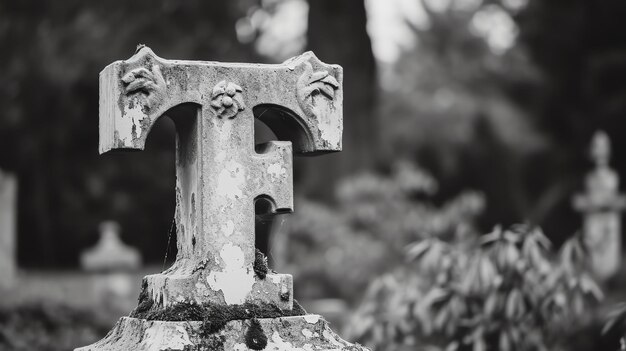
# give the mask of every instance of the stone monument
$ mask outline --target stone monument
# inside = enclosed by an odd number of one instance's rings
[[[609,137],[605,132],[599,131],[593,135],[590,151],[590,156],[596,168],[588,174],[585,181],[586,193],[574,196],[573,205],[575,209],[583,214],[583,234],[584,242],[589,251],[591,272],[601,281],[605,281],[613,276],[619,269],[621,262],[621,212],[626,204],[626,199],[623,195],[618,193],[619,178],[615,171],[609,167],[610,154],[611,150]]]
[[[170,116],[176,127],[176,209],[175,214],[178,254],[172,267],[163,272],[145,277],[138,307],[127,317],[123,317],[105,338],[94,344],[77,350],[312,350],[363,349],[338,338],[321,316],[307,314],[293,299],[292,276],[268,271],[263,255],[255,251],[254,202],[261,199],[270,203],[271,213],[287,213],[293,210],[292,155],[314,155],[341,150],[342,122],[342,70],[341,66],[324,64],[309,52],[280,64],[269,65],[170,60],[159,58],[146,46],[139,46],[134,57],[108,65],[100,74],[100,153],[121,149],[141,150],[154,123],[163,115]],[[280,140],[254,146],[254,118],[266,124]]]
[[[139,250],[123,243],[120,237],[120,226],[116,221],[108,220],[99,224],[100,238],[95,246],[84,251],[81,255],[80,260],[82,269],[91,273],[91,285],[96,300],[107,312],[107,316],[112,316],[113,320],[121,313],[125,313],[134,306],[135,277],[132,273],[141,267],[142,258]]]
[[[16,224],[17,180],[12,174],[0,171],[0,290],[12,288],[15,284],[17,267],[16,246]]]

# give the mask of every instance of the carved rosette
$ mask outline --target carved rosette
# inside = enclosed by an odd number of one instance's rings
[[[123,90],[126,95],[130,97],[136,96],[144,102],[143,106],[148,109],[152,108],[158,105],[165,95],[166,83],[159,66],[155,64],[151,68],[150,70],[144,67],[135,68],[126,73],[121,79],[123,86]]]
[[[324,70],[314,72],[310,62],[304,62],[305,68],[303,73],[299,78],[297,82],[297,95],[298,101],[303,111],[309,115],[314,114],[312,109],[316,96],[320,95],[330,100],[334,100],[335,96],[335,91],[340,88],[338,81],[328,72]]]
[[[243,111],[246,107],[243,99],[242,88],[238,85],[232,82],[220,81],[213,89],[210,104],[218,118],[226,118],[231,119],[235,118],[239,111]]]

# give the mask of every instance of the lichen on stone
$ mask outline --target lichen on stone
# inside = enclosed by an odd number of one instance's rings
[[[266,256],[257,248],[255,252],[254,271],[257,276],[261,279],[265,279],[266,276],[269,270]]]

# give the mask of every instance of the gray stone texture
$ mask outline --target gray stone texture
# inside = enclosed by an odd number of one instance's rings
[[[100,152],[143,149],[150,130],[159,117],[166,115],[173,120],[177,130],[176,175],[176,222],[178,253],[175,264],[166,271],[144,277],[145,293],[156,306],[164,309],[181,303],[221,305],[226,306],[246,303],[275,305],[287,311],[293,308],[292,276],[271,272],[261,278],[254,273],[255,249],[254,202],[261,199],[269,203],[273,214],[293,212],[293,192],[292,159],[294,155],[317,155],[341,150],[342,140],[343,72],[341,66],[324,64],[309,52],[279,64],[270,65],[168,60],[156,56],[149,48],[140,46],[133,57],[107,66],[100,74]],[[252,320],[232,320],[223,331],[207,336],[201,329],[201,322],[170,322],[123,318],[105,339],[82,350],[248,350],[243,338]],[[358,348],[336,337],[318,315],[259,319],[268,341],[266,350],[320,350]],[[280,140],[255,146],[254,126],[255,117],[267,125]]]
[[[221,331],[207,335],[203,331],[202,322],[174,322],[152,321],[123,317],[105,338],[90,346],[77,349],[76,351],[118,350],[148,351],[159,350],[182,350],[186,351],[223,350],[246,351],[251,350],[246,344],[246,336],[252,324],[252,320],[239,320],[229,322]],[[264,350],[275,351],[348,350],[352,351],[367,350],[361,346],[350,344],[335,334],[329,327],[327,322],[320,315],[307,315],[294,317],[272,318],[260,318],[258,321],[267,340]]]

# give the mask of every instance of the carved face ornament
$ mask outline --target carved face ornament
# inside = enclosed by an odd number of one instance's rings
[[[155,105],[158,99],[161,99],[165,93],[166,83],[162,74],[159,66],[155,64],[151,66],[151,71],[144,67],[140,67],[132,70],[125,74],[121,79],[124,86],[124,91],[126,95],[131,95],[137,93],[144,94],[147,98],[145,105],[145,107],[149,108]]]
[[[213,88],[211,100],[210,104],[213,108],[218,118],[225,118],[232,119],[236,116],[238,112],[244,110],[246,106],[243,101],[242,88],[238,85],[231,82],[221,81]]]
[[[305,61],[305,71],[299,79],[297,84],[299,89],[298,93],[301,101],[303,102],[317,94],[321,94],[330,100],[334,99],[335,92],[339,87],[338,81],[328,72],[324,70],[314,72],[311,63]]]

